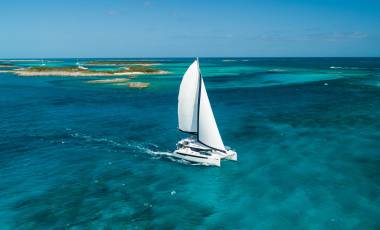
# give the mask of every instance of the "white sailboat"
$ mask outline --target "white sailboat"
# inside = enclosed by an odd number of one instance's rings
[[[179,158],[189,161],[210,165],[220,166],[221,159],[237,160],[237,153],[224,145],[219,132],[213,113],[199,66],[199,60],[197,59],[189,67],[183,77],[180,87],[178,99],[178,116],[179,130],[186,133],[192,134],[194,136],[180,140],[177,144],[177,149],[173,152],[173,156]]]
[[[76,64],[78,68],[84,70],[86,70],[89,69],[81,65],[79,61],[78,60],[77,58]]]

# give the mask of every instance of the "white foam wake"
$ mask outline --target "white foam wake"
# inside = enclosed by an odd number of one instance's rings
[[[346,69],[357,70],[362,69],[364,68],[356,67],[345,67],[333,66],[328,67],[331,69]]]
[[[159,146],[155,144],[151,143],[126,142],[122,143],[109,138],[101,137],[93,137],[93,136],[77,132],[74,132],[70,129],[65,129],[69,131],[69,135],[73,138],[82,140],[86,142],[99,143],[104,143],[105,145],[109,145],[113,147],[123,148],[135,150],[145,153],[151,156],[151,159],[155,160],[164,158],[179,163],[189,165],[205,165],[207,164],[193,163],[186,160],[175,158],[172,152],[162,151],[159,150]]]
[[[175,158],[172,152],[159,151],[155,151],[145,147],[140,146],[139,149],[152,156],[152,159],[162,159],[163,157],[177,163],[188,165],[192,165],[196,166],[197,165],[201,165],[208,166],[207,164],[195,163],[183,159]]]

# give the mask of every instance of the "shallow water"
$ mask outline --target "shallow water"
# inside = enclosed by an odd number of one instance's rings
[[[132,89],[122,86],[89,84],[85,81],[98,77],[69,78],[65,77],[18,77],[8,73],[0,73],[0,229],[74,229],[103,228],[122,229],[126,227],[176,229],[201,227],[211,229],[380,229],[380,59],[341,58],[255,58],[221,59],[201,59],[201,67],[210,99],[224,142],[238,152],[239,162],[223,161],[221,168],[200,166],[176,161],[165,155],[174,150],[176,142],[185,136],[177,131],[177,96],[180,79],[192,59],[160,59],[161,65],[156,67],[173,72],[165,76],[140,76],[134,80],[152,83],[149,88],[141,90]],[[75,65],[76,59],[64,59],[53,65]],[[21,66],[29,63],[16,63]]]

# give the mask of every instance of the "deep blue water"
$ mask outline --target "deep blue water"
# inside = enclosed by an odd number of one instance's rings
[[[147,229],[260,229],[380,229],[380,58],[216,58],[200,60],[202,71],[223,141],[238,152],[238,162],[223,161],[221,167],[196,166],[173,161],[162,155],[174,150],[176,142],[186,136],[177,131],[177,96],[180,79],[192,59],[156,59],[162,64],[156,67],[172,72],[164,76],[140,76],[133,80],[152,83],[149,88],[139,90],[120,85],[87,84],[87,80],[102,77],[19,77],[10,73],[0,73],[0,229],[123,229],[127,228]],[[72,65],[77,59],[63,59],[47,65]],[[40,65],[32,62],[16,62],[17,66]]]

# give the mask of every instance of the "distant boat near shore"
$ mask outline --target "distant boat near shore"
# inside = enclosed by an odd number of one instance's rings
[[[86,70],[89,69],[80,64],[80,63],[77,58],[76,64],[78,68],[84,70]]]

